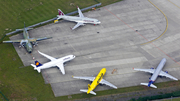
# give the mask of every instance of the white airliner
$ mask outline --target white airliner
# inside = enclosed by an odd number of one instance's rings
[[[67,16],[59,9],[58,8],[59,15],[56,16],[58,17],[57,20],[58,20],[62,18],[62,19],[76,22],[78,23],[71,29],[73,30],[82,25],[86,25],[83,23],[90,23],[95,25],[96,24],[100,24],[101,22],[99,20],[91,18],[84,17],[84,16],[79,8],[80,7],[76,7],[78,8],[79,17],[73,16]]]
[[[54,67],[57,66],[58,68],[59,69],[60,69],[63,75],[65,74],[64,65],[64,63],[69,61],[75,58],[75,56],[74,55],[70,55],[57,59],[48,55],[45,54],[39,51],[38,51],[40,54],[47,58],[51,60],[51,61],[44,64],[42,64],[37,61],[35,61],[35,65],[33,64],[30,65],[34,67],[34,70],[37,70],[40,74],[42,68],[43,69]]]
[[[154,75],[151,76],[151,78],[149,78],[149,83],[141,83],[141,85],[144,85],[149,87],[158,88],[154,85],[153,84],[159,75],[160,76],[164,76],[177,81],[178,79],[170,75],[169,75],[167,71],[163,72],[165,71],[162,71],[162,69],[164,66],[166,62],[166,60],[167,59],[163,58],[156,69],[153,68],[149,69],[135,69],[134,67],[134,70],[148,72]]]

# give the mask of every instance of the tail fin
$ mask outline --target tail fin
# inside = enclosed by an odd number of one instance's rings
[[[36,67],[42,66],[42,64],[40,62],[36,61],[35,62]]]
[[[59,8],[58,10],[59,16],[64,16],[64,14]]]
[[[80,91],[88,93],[86,92],[89,90],[85,89],[80,89]],[[90,94],[96,95],[97,94],[93,91],[90,91]]]
[[[149,86],[148,85],[148,83],[141,83],[141,85]],[[157,88],[155,85],[151,84],[150,87],[155,88]]]

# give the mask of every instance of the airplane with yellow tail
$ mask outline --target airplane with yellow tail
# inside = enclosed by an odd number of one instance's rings
[[[73,76],[73,78],[81,79],[88,80],[92,81],[91,86],[89,83],[88,85],[88,89],[81,89],[79,90],[83,92],[87,92],[88,95],[89,93],[95,95],[97,94],[93,91],[95,89],[97,85],[102,84],[104,84],[116,89],[117,89],[117,87],[107,81],[103,79],[103,75],[104,76],[106,72],[106,68],[102,68],[98,75],[95,77],[83,77]]]

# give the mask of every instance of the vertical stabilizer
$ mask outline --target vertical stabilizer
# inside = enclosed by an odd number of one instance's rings
[[[64,14],[59,8],[58,10],[59,16],[64,16]]]
[[[35,62],[36,67],[42,66],[42,64],[40,62],[36,61]]]

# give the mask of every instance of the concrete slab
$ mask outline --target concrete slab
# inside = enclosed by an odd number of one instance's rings
[[[164,31],[166,27],[166,20],[163,14],[156,8],[150,3],[146,0],[123,0],[123,1],[103,7],[96,11],[90,11],[84,14],[88,17],[92,17],[98,19],[103,23],[95,26],[88,24],[77,29],[72,31],[68,27],[72,27],[76,24],[71,22],[66,21],[62,21],[56,24],[51,24],[38,28],[29,31],[31,37],[38,37],[51,36],[54,38],[40,42],[38,46],[34,48],[33,54],[27,54],[25,50],[18,48],[18,44],[13,44],[24,65],[27,66],[34,62],[33,57],[38,60],[42,63],[48,62],[49,60],[40,55],[37,51],[38,50],[54,57],[58,58],[67,55],[72,54],[76,56],[76,58],[70,62],[65,65],[66,74],[64,76],[57,68],[53,68],[47,69],[42,71],[43,78],[45,79],[45,83],[50,83],[55,96],[61,96],[82,93],[78,90],[83,89],[87,89],[87,84],[91,83],[88,81],[73,79],[71,75],[78,76],[96,76],[102,68],[106,68],[107,72],[103,78],[114,84],[119,88],[139,85],[143,82],[148,82],[148,79],[151,75],[147,73],[134,71],[132,68],[149,68],[153,67],[156,68],[162,58],[166,58],[167,62],[163,70],[168,70],[171,75],[177,78],[180,78],[179,66],[176,62],[172,60],[180,61],[179,46],[180,42],[179,40],[180,36],[179,26],[180,20],[179,16],[180,12],[179,8],[175,6],[167,0],[168,1],[156,0],[150,0],[157,6],[165,13],[168,18],[169,23],[169,27],[166,33],[160,38],[152,44],[140,45],[141,44],[154,39],[160,36]],[[107,86],[98,86],[94,91],[113,89]],[[155,82],[163,82],[170,81],[170,79],[164,78],[158,78]],[[23,35],[19,34],[10,38],[12,39],[21,39]],[[113,69],[117,69],[116,73],[112,74]],[[172,0],[172,2],[179,3],[178,1]]]

